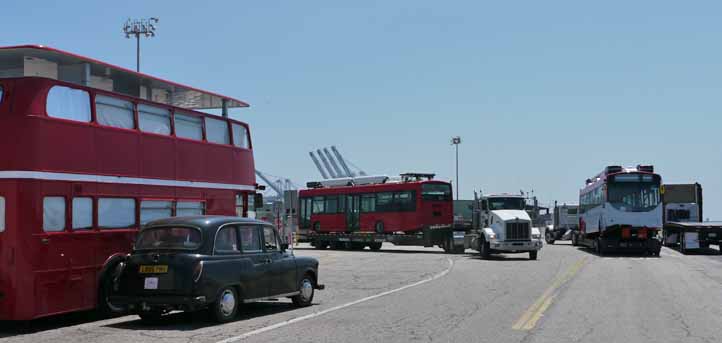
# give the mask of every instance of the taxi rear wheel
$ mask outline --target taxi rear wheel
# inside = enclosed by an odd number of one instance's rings
[[[314,285],[315,285],[313,277],[307,273],[303,277],[300,283],[299,293],[291,298],[293,303],[297,307],[306,307],[311,305],[313,300],[314,294]]]
[[[233,287],[224,287],[219,293],[219,295],[211,307],[210,311],[213,319],[220,323],[231,321],[236,316],[238,308],[239,302],[238,294]]]

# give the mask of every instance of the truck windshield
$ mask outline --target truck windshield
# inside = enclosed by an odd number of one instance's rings
[[[422,184],[422,196],[423,200],[447,201],[451,201],[451,186],[448,184],[440,184],[431,183],[427,184]]]
[[[201,232],[197,229],[186,227],[161,227],[157,228],[149,228],[141,231],[135,244],[135,250],[154,250],[158,249],[183,250],[194,250],[200,247],[201,243]]]
[[[489,210],[493,211],[496,210],[525,210],[525,199],[516,197],[504,198],[498,197],[500,198],[489,198],[488,200],[489,206]]]
[[[644,212],[649,211],[657,207],[660,202],[660,180],[658,176],[654,175],[630,174],[617,175],[608,182],[608,202],[614,207],[620,210],[628,212]]]

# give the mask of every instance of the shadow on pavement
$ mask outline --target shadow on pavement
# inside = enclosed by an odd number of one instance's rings
[[[321,252],[324,251],[342,252],[340,253],[349,252],[376,253],[382,253],[405,254],[447,254],[442,251],[418,250],[400,250],[386,249],[374,251],[368,249],[358,250],[332,249],[321,249],[302,247],[296,247],[292,250],[315,251]]]
[[[484,260],[480,257],[478,253],[474,253],[472,254],[468,254],[464,257],[469,260],[490,261],[505,261],[509,262],[514,261],[527,261],[534,262],[528,258],[528,253],[511,254],[507,255],[503,254],[492,254],[488,259]],[[509,255],[513,256],[515,257],[510,257]]]
[[[587,247],[577,246],[577,250],[593,255],[598,256],[604,258],[625,258],[630,257],[645,258],[656,259],[661,257],[659,256],[654,256],[650,255],[645,251],[610,251],[606,252],[602,255],[600,255],[593,249]]]
[[[711,247],[706,248],[692,249],[687,249],[685,253],[681,251],[679,246],[665,246],[665,248],[676,251],[684,255],[700,255],[717,256],[722,255],[721,250],[722,248],[715,249]]]
[[[108,319],[100,316],[94,311],[83,311],[46,317],[30,321],[0,321],[0,338],[10,337],[19,335],[28,334],[57,329],[59,328],[93,322]]]
[[[221,324],[211,320],[206,310],[195,312],[176,312],[163,316],[160,321],[153,323],[143,323],[138,316],[130,317],[134,319],[128,321],[106,325],[108,327],[130,330],[160,330],[167,331],[171,330],[180,331],[191,331]],[[258,317],[286,312],[298,309],[289,302],[260,302],[256,303],[243,304],[239,309],[239,315],[232,322],[242,321]]]

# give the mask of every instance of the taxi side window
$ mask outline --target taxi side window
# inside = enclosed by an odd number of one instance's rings
[[[225,227],[218,232],[216,237],[215,248],[215,252],[224,254],[235,253],[239,253],[237,234],[235,227]]]
[[[266,251],[270,252],[274,251],[278,251],[278,245],[277,238],[275,232],[272,227],[264,226],[263,231],[264,229],[264,247]]]
[[[260,233],[257,226],[241,226],[238,230],[240,235],[242,251],[245,253],[258,253],[262,251],[261,241],[260,237]]]

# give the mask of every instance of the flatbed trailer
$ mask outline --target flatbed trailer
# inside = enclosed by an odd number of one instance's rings
[[[402,234],[400,233],[386,233],[382,234],[373,232],[363,232],[359,231],[355,232],[339,233],[321,233],[309,232],[305,238],[311,245],[318,249],[325,249],[362,250],[367,247],[374,252],[382,248],[383,243],[389,243],[401,246],[419,246],[428,247],[439,246],[447,253],[463,253],[464,249],[464,238],[467,233],[460,228],[449,227],[445,228],[427,228],[419,232]]]
[[[713,245],[718,245],[719,253],[722,254],[722,222],[666,222],[663,228],[663,241],[665,246],[678,246],[681,252],[685,255],[689,250],[706,249]]]

